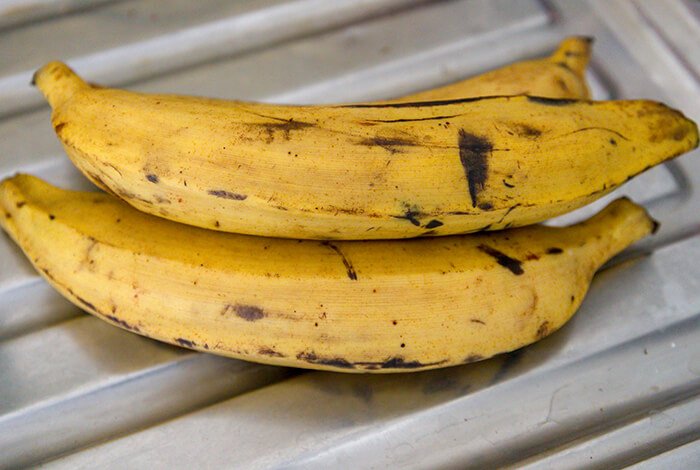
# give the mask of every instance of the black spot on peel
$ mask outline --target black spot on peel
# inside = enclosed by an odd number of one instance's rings
[[[22,207],[26,204],[26,201],[21,201],[16,203],[16,208],[18,208],[18,209]]]
[[[412,225],[416,226],[420,226],[421,224],[418,218],[425,215],[415,206],[409,206],[408,204],[404,204],[404,214],[400,216],[392,216],[393,218],[400,219],[404,219],[409,221]]]
[[[478,193],[483,191],[487,176],[488,162],[487,164],[488,157],[493,149],[491,142],[484,138],[468,133],[464,129],[460,129],[458,137],[458,142],[460,161],[465,173],[468,184],[469,192],[473,207],[477,207],[477,201]]]
[[[158,183],[159,181],[159,179],[157,175],[153,174],[147,174],[146,177],[147,180],[152,183]]]
[[[565,106],[573,104],[579,101],[578,100],[565,98],[565,99],[550,98],[534,96],[527,96],[527,100],[534,103],[546,105],[551,106]],[[569,67],[558,63],[566,68]]]
[[[612,139],[609,139],[610,144],[613,146],[617,146],[617,141],[615,139],[611,138]]]
[[[441,221],[433,219],[424,226],[424,228],[431,229],[433,229],[442,226],[443,224]]]
[[[514,188],[515,186],[506,182],[507,181],[503,180],[502,181],[504,185],[505,186],[509,188]]]
[[[55,215],[51,214],[48,215],[48,216],[50,220],[54,220],[56,218]]]
[[[478,204],[478,208],[484,211],[488,211],[492,209],[493,207],[494,206],[490,203],[486,202],[483,202]]]
[[[190,340],[189,340],[182,338],[175,338],[174,341],[181,346],[192,348],[196,345],[196,343]]]
[[[327,246],[337,253],[340,256],[345,267],[346,268],[349,279],[353,280],[357,280],[357,275],[355,269],[351,263],[337,246],[327,241],[323,241],[321,245]]]
[[[516,259],[510,257],[498,250],[489,246],[481,244],[477,248],[483,252],[495,258],[498,264],[506,268],[516,275],[520,275],[524,272],[522,268],[522,262]]]
[[[559,254],[563,253],[563,250],[561,248],[555,247],[550,247],[552,248],[548,248],[546,251],[547,254]]]
[[[244,195],[224,190],[209,190],[206,192],[210,195],[215,196],[221,198],[241,201],[246,199],[248,195]]]

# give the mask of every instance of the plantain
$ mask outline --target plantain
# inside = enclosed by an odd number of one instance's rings
[[[169,95],[147,94],[89,86],[63,63],[51,62],[38,71],[34,80],[53,108],[52,125],[71,159],[89,179],[142,211],[187,224],[223,231],[278,237],[324,239],[376,239],[458,234],[533,224],[580,207],[608,193],[638,173],[698,146],[698,127],[679,112],[650,100],[602,102],[559,100],[528,96],[471,98],[435,102],[362,104],[327,106],[286,106]]]
[[[32,176],[18,175],[0,183],[0,224],[19,245],[41,275],[71,302],[102,319],[132,332],[189,348],[262,363],[352,372],[393,372],[429,369],[476,361],[535,342],[563,326],[582,302],[595,271],[609,258],[654,230],[656,224],[642,208],[626,199],[616,200],[592,218],[570,227],[558,228],[537,225],[495,232],[423,239],[331,242],[258,237],[218,232],[184,225],[142,213],[108,194],[60,190]]]
[[[522,61],[455,83],[405,96],[386,102],[432,101],[484,96],[525,95],[553,98],[572,99],[585,99],[590,97],[589,90],[584,76],[590,59],[593,40],[588,37],[579,37],[575,36],[564,39],[553,54],[546,58]]]

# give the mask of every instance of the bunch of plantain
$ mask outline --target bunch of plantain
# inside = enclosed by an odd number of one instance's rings
[[[36,72],[34,81],[53,109],[52,124],[69,157],[90,180],[110,194],[61,190],[29,175],[17,175],[0,183],[0,223],[51,285],[79,307],[121,328],[184,347],[262,363],[351,372],[413,371],[468,363],[525,346],[559,329],[577,310],[598,267],[658,226],[643,208],[626,199],[618,199],[588,220],[560,229],[536,224],[599,198],[645,170],[697,147],[698,127],[679,112],[652,101],[590,101],[584,75],[591,51],[589,38],[567,38],[549,58],[521,62],[455,84],[390,101],[329,106],[290,106],[167,95],[143,94],[89,85],[63,63],[51,62]]]

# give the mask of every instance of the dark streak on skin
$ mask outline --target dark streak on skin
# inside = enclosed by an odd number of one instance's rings
[[[433,219],[424,226],[424,228],[431,229],[433,229],[441,226],[444,224],[440,221],[435,219]]]
[[[439,120],[452,118],[460,116],[462,114],[456,114],[454,115],[447,115],[431,117],[420,118],[416,118],[410,119],[411,118],[397,119],[391,119],[387,120],[379,119],[367,120],[368,123],[390,123],[409,122],[426,121],[435,120]]]
[[[548,248],[546,252],[548,254],[559,254],[563,253],[563,250],[561,248],[555,247],[550,247],[552,248]]]
[[[16,208],[18,208],[18,209],[22,207],[26,204],[26,201],[21,201],[16,203]]]
[[[103,314],[104,317],[109,320],[125,328],[125,329],[133,331],[138,332],[140,331],[138,327],[130,325],[129,323],[112,315],[109,315]]]
[[[498,223],[501,223],[510,213],[510,212],[521,205],[522,204],[518,203],[510,207],[509,208],[499,221]]]
[[[471,320],[470,318],[470,322],[476,323],[484,325],[486,324],[485,322],[479,319],[472,318]]]
[[[98,311],[97,310],[93,304],[80,297],[76,295],[75,296],[77,301],[81,303],[83,305],[91,310],[96,311]]]
[[[497,263],[506,268],[516,275],[522,275],[524,271],[523,272],[522,266],[522,262],[516,259],[512,258],[497,250],[489,246],[481,244],[477,248],[483,252],[496,259]]]
[[[417,143],[414,139],[410,139],[397,137],[390,138],[386,137],[374,137],[370,138],[364,138],[360,140],[359,145],[370,146],[378,146],[383,148],[392,154],[403,153],[402,147],[408,147],[417,145]]]
[[[174,341],[180,345],[186,347],[193,348],[196,344],[195,342],[182,338],[175,338]]]
[[[221,198],[241,201],[246,199],[248,195],[244,195],[223,190],[209,190],[206,192],[210,195],[215,196]]]
[[[600,130],[609,132],[614,134],[627,141],[630,141],[630,139],[615,130],[604,127],[594,126],[587,127],[581,128],[560,136],[559,137],[570,135],[575,133],[582,132],[590,130]]]
[[[362,366],[369,369],[413,369],[426,367],[443,364],[448,360],[444,360],[430,363],[422,363],[418,361],[406,361],[403,357],[396,356],[381,362],[359,362],[354,364],[357,366]]]
[[[487,159],[493,148],[492,144],[487,139],[468,133],[464,129],[460,129],[458,139],[460,161],[463,166],[468,185],[473,208],[477,206],[477,196],[479,192],[483,190],[487,177]]]
[[[308,363],[326,365],[341,368],[351,369],[356,367],[353,364],[346,360],[341,358],[320,358],[313,352],[300,352],[296,357],[297,359]]]
[[[580,100],[572,99],[559,99],[542,97],[532,96],[527,95],[527,100],[531,102],[545,105],[554,106],[564,106],[576,103]],[[561,63],[557,65],[561,65],[568,69],[568,66],[562,65]]]
[[[157,175],[153,174],[148,174],[147,173],[146,178],[149,182],[156,183],[160,182],[159,181],[159,179]]]
[[[56,134],[60,134],[61,130],[65,127],[66,123],[59,123],[55,125],[54,129]]]
[[[336,252],[340,256],[345,267],[346,268],[349,279],[353,280],[357,280],[357,274],[352,265],[339,248],[335,245],[327,241],[323,241],[321,245],[327,246]]]
[[[338,106],[342,108],[417,108],[433,106],[456,104],[479,101],[484,99],[493,98],[512,98],[507,96],[498,97],[494,96],[492,97],[477,97],[454,99],[429,101],[411,102],[386,103],[370,104],[351,104]]]
[[[278,352],[271,348],[263,347],[258,350],[258,354],[273,357],[285,357],[284,355]]]

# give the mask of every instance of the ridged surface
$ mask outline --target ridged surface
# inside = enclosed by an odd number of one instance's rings
[[[514,468],[691,468],[700,456],[697,402],[700,373],[700,216],[700,153],[696,150],[667,165],[651,170],[607,198],[626,193],[649,209],[663,225],[657,235],[621,256],[595,278],[588,297],[571,323],[549,338],[522,352],[463,367],[396,377],[343,376],[258,366],[179,350],[123,332],[83,314],[51,291],[3,234],[0,241],[0,468],[14,468],[50,459],[56,468],[132,467],[327,468],[331,467],[420,468],[490,468],[508,465]],[[698,19],[691,14],[692,2],[515,1],[504,11],[487,1],[462,0],[450,2],[395,2],[390,15],[375,15],[357,2],[355,24],[332,23],[323,34],[300,19],[282,39],[264,40],[282,19],[255,9],[263,2],[237,2],[238,13],[216,21],[241,19],[245,10],[259,12],[261,32],[253,41],[217,42],[215,57],[195,66],[180,48],[128,49],[133,61],[126,63],[103,59],[122,45],[123,22],[131,21],[134,36],[149,37],[150,22],[169,22],[163,9],[157,19],[136,8],[134,18],[109,17],[107,10],[137,2],[117,2],[31,23],[31,16],[0,31],[0,49],[12,51],[3,62],[2,88],[3,117],[0,121],[0,174],[4,177],[19,171],[33,173],[63,187],[91,187],[69,164],[50,126],[48,107],[38,108],[43,99],[27,85],[31,71],[42,63],[43,44],[82,14],[86,25],[103,24],[63,43],[63,59],[84,60],[91,68],[87,78],[147,91],[306,102],[326,102],[388,98],[434,86],[526,57],[546,55],[565,34],[584,34],[597,37],[590,80],[595,98],[663,100],[699,121],[700,92],[694,63],[698,41],[674,32],[697,34]],[[205,10],[184,16],[193,21],[161,26],[164,30],[185,32],[204,22]],[[183,62],[182,68],[149,69],[162,56],[163,64]],[[556,223],[590,214],[594,208],[586,207]],[[112,37],[112,43],[89,40],[99,34]],[[26,34],[23,41],[9,42],[10,34]],[[140,49],[148,59],[138,67]]]

